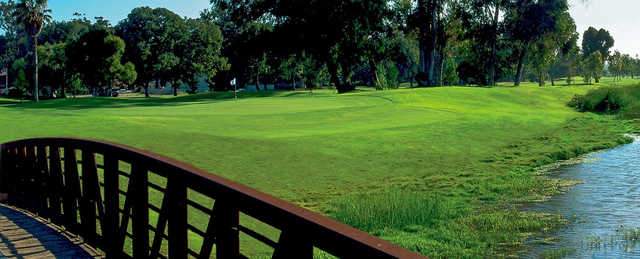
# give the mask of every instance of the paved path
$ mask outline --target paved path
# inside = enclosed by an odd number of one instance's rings
[[[8,207],[0,205],[0,259],[7,258],[101,258],[96,252],[91,249],[82,241],[69,235],[59,228],[47,222],[32,218],[26,214]]]

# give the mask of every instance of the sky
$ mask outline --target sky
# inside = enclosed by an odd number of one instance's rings
[[[582,0],[569,0],[571,4],[570,12],[576,23],[578,32],[582,34],[590,25],[597,29],[604,28],[610,32],[616,41],[612,50],[617,49],[624,53],[634,55],[640,55],[640,30],[636,30],[640,25],[640,0],[588,0],[584,5]],[[49,0],[49,6],[53,11],[54,20],[67,20],[72,18],[74,12],[84,13],[87,17],[91,18],[102,15],[114,25],[127,16],[131,9],[141,6],[160,7],[165,7],[180,15],[193,18],[198,17],[200,12],[210,6],[209,0]]]
[[[576,23],[577,27],[577,31],[581,34],[591,26],[597,29],[603,28],[609,31],[614,39],[615,43],[612,50],[620,50],[620,52],[634,56],[640,54],[640,0],[590,0],[588,3],[584,4],[577,0],[571,0],[571,5],[570,12]]]
[[[193,18],[199,17],[200,12],[210,6],[210,0],[48,0],[49,9],[52,9],[52,15],[55,20],[70,20],[75,12],[86,14],[87,17],[92,19],[97,16],[101,16],[110,21],[113,25],[117,24],[120,20],[125,19],[132,9],[141,6],[148,6],[153,8],[160,7],[166,8],[182,16]]]

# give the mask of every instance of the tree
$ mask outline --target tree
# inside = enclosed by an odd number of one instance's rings
[[[132,10],[125,20],[121,21],[115,28],[115,34],[124,40],[126,48],[123,60],[134,63],[137,73],[136,84],[144,89],[145,97],[149,97],[148,89],[153,80],[157,87],[164,86],[168,83],[178,87],[183,83],[184,75],[182,75],[183,69],[178,66],[182,64],[181,55],[182,50],[178,46],[189,40],[189,30],[185,25],[184,19],[178,15],[165,8],[152,9],[148,7],[140,7]]]
[[[14,87],[20,91],[20,95],[22,96],[27,92],[29,91],[29,85],[28,81],[26,77],[25,68],[27,63],[25,59],[21,58],[17,60],[12,64],[12,68],[16,73],[16,79],[14,85]]]
[[[220,29],[213,23],[205,20],[197,19],[186,19],[186,29],[182,39],[177,45],[176,53],[180,59],[180,63],[176,72],[181,75],[180,81],[188,84],[191,88],[191,92],[195,92],[199,79],[204,76],[212,89],[218,71],[229,70],[227,59],[221,56],[223,38]],[[177,95],[177,84],[172,84],[174,91],[174,95]]]
[[[623,54],[622,57],[622,72],[621,72],[623,76],[631,76],[633,79],[633,72],[634,74],[633,67],[633,58],[628,54]]]
[[[531,45],[530,57],[529,59],[538,77],[540,86],[544,86],[544,79],[548,69],[549,78],[554,86],[555,85],[554,78],[558,69],[555,65],[562,60],[574,50],[577,39],[575,22],[571,17],[569,13],[565,9],[565,12],[560,13],[556,21],[554,30],[546,34],[540,39]]]
[[[486,76],[486,80],[479,80],[490,86],[494,86],[498,77],[499,63],[499,48],[501,38],[504,33],[504,17],[501,22],[501,18],[508,12],[509,0],[468,0],[466,1],[450,1],[457,11],[457,15],[467,29],[464,32],[466,38],[471,41],[475,48],[482,48],[482,50],[475,51],[474,54],[482,55],[482,59],[486,59],[486,71],[482,71]]]
[[[494,4],[494,15],[492,27],[493,35],[491,38],[491,58],[489,70],[489,86],[495,86],[496,82],[495,81],[495,74],[496,56],[496,52],[499,30],[499,21],[501,5],[503,1],[501,0],[495,0],[491,2]]]
[[[71,42],[66,48],[66,54],[68,58],[68,68],[81,75],[82,81],[87,84],[94,94],[99,90],[105,89],[110,90],[114,80],[135,81],[136,74],[131,71],[135,68],[132,63],[122,64],[121,60],[125,50],[125,44],[123,40],[117,36],[111,35],[104,29],[95,29],[83,35],[78,39]]]
[[[515,79],[515,85],[518,86],[521,80],[524,63],[527,56],[531,57],[533,55],[527,55],[528,50],[533,49],[531,44],[540,44],[539,40],[545,37],[549,38],[549,34],[556,30],[558,21],[565,18],[568,7],[567,0],[542,0],[538,1],[518,0],[514,0],[509,2],[509,11],[506,15],[505,22],[506,29],[509,39],[512,40],[517,48],[517,65]]]
[[[603,69],[603,63],[602,54],[597,50],[590,54],[585,60],[583,64],[583,74],[585,83],[591,84],[591,78],[593,78],[597,84],[598,83]]]
[[[316,59],[311,55],[304,52],[300,56],[302,68],[301,74],[303,86],[305,89],[309,89],[310,93],[315,89],[322,86],[323,82],[330,82],[331,78],[329,74],[328,69],[326,64],[321,64],[321,62]]]
[[[460,80],[457,72],[457,68],[455,59],[451,57],[448,57],[447,61],[444,63],[446,64],[444,69],[443,76],[443,85],[448,86],[458,84]]]
[[[377,32],[384,31],[384,23],[390,14],[388,1],[355,1],[349,0],[307,1],[288,0],[280,1],[258,1],[214,0],[213,4],[235,28],[240,28],[254,24],[263,25],[264,29],[260,31],[253,43],[260,42],[258,47],[259,52],[251,56],[259,60],[266,52],[271,61],[273,56],[286,56],[303,52],[314,53],[314,57],[327,66],[332,82],[340,93],[352,91],[356,89],[352,81],[353,69],[362,62],[363,55],[361,51]],[[232,60],[232,70],[239,69]]]
[[[600,52],[604,59],[607,59],[610,53],[609,50],[613,46],[615,42],[613,38],[607,30],[603,29],[598,30],[593,27],[590,27],[583,33],[582,46],[584,58],[590,56],[593,52],[598,51]]]
[[[43,44],[46,43],[55,44],[69,41],[74,40],[78,38],[83,34],[87,32],[96,27],[92,22],[84,17],[81,18],[77,17],[69,21],[54,21],[44,26],[41,33],[39,37],[39,43]]]
[[[290,56],[282,59],[278,68],[277,74],[279,75],[279,79],[285,82],[291,83],[292,88],[295,90],[299,78],[301,78],[303,70],[303,66],[299,61],[299,57],[296,55],[290,55]]]
[[[613,54],[609,56],[608,60],[609,68],[608,66],[609,73],[613,75],[614,76],[614,80],[618,80],[621,79],[624,67],[623,56],[617,49]]]
[[[0,2],[0,29],[4,31],[8,34],[15,33],[18,29],[18,23],[16,19],[17,18],[14,14],[16,7],[16,3],[12,0],[7,0],[9,1]]]
[[[637,54],[634,59],[633,57],[632,68],[632,72],[631,74],[633,79],[634,74],[635,75],[640,75],[640,58]]]
[[[179,67],[182,58],[179,44],[189,40],[189,35],[188,28],[185,26],[184,19],[178,15],[165,8],[157,8],[153,10],[154,20],[152,30],[154,37],[151,47],[152,57],[152,69],[153,77],[156,82],[156,86],[161,85],[165,87],[169,82],[177,95],[176,91],[183,83],[183,69]]]
[[[65,88],[69,80],[67,80],[71,73],[67,68],[67,63],[65,51],[66,45],[65,43],[51,44],[47,43],[38,47],[38,56],[40,57],[39,68],[42,85],[48,85],[53,90],[59,89],[61,92],[61,96],[65,96]]]
[[[413,26],[413,18],[416,7],[416,2],[412,0],[392,0],[391,14],[389,22],[393,39],[393,44],[388,50],[391,61],[395,62],[400,72],[400,77],[405,81],[409,81],[412,88],[418,71],[418,67],[420,63],[420,47],[418,38],[419,34],[419,30]]]
[[[564,56],[563,56],[566,63],[566,81],[569,86],[573,83],[573,77],[576,73],[576,69],[579,67],[580,53],[580,49],[577,45],[579,34],[575,31],[565,46],[563,50]]]
[[[255,8],[251,7],[255,1],[244,1],[241,3],[235,0],[211,0],[212,7],[201,14],[201,20],[215,24],[221,31],[223,38],[221,55],[227,59],[228,69],[220,70],[209,84],[213,86],[216,91],[233,90],[230,83],[232,79],[236,79],[238,85],[245,85],[256,77],[252,72],[251,66],[263,59],[266,53],[268,58],[273,65],[278,66],[278,61],[284,57],[288,57],[293,51],[283,51],[274,58],[267,53],[277,48],[272,45],[276,45],[274,37],[269,36],[273,31],[274,16],[261,13],[265,11],[266,5],[270,8],[274,8],[276,4],[267,2]],[[250,7],[253,11],[249,13]]]
[[[4,35],[0,35],[0,42],[2,43],[0,46],[0,67],[4,68],[8,68],[8,73],[9,77],[13,77],[15,80],[16,71],[12,71],[13,63],[20,58],[26,56],[27,50],[24,43],[28,37],[19,32],[24,31],[22,24],[18,23],[17,18],[15,15],[17,3],[12,0],[0,2],[0,31],[4,31]]]
[[[609,50],[614,44],[614,39],[607,30],[603,29],[597,30],[593,27],[589,27],[587,31],[584,32],[582,43],[583,54],[585,58],[588,57],[596,51],[600,52],[602,60],[607,60],[610,54]],[[599,78],[596,78],[596,83],[599,83]]]
[[[25,30],[32,40],[32,66],[34,69],[34,99],[37,103],[39,100],[38,77],[38,58],[37,53],[38,37],[44,25],[51,20],[51,15],[50,17],[51,10],[47,8],[47,0],[21,0],[16,6],[14,15],[16,22],[23,25]]]
[[[135,82],[137,78],[137,72],[133,63],[129,62],[127,62],[121,67],[117,66],[114,72],[118,72],[115,75],[115,79],[119,80],[123,85],[124,83],[128,87],[135,83]]]
[[[539,86],[544,86],[547,73],[547,69],[554,60],[555,57],[552,46],[553,44],[550,34],[546,37],[538,40],[530,45],[529,58],[530,64],[534,71],[538,80]]]
[[[134,8],[126,19],[120,22],[115,28],[116,34],[123,39],[126,45],[126,49],[124,57],[125,61],[132,62],[136,68],[137,74],[136,84],[144,89],[145,93],[145,97],[149,97],[148,88],[154,76],[153,63],[157,58],[158,54],[153,51],[152,47],[156,38],[153,30],[155,19],[152,8],[147,7]]]
[[[451,11],[447,7],[452,6],[447,4],[452,1],[442,0],[418,0],[415,13],[412,17],[412,26],[418,29],[419,33],[419,45],[420,53],[419,72],[417,78],[420,85],[425,86],[436,86],[442,81],[438,78],[441,76],[442,65],[444,61],[443,52],[447,44],[447,38],[445,32],[445,23],[446,19],[442,19]]]

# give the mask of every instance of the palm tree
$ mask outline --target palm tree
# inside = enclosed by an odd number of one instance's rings
[[[38,58],[37,53],[38,37],[45,24],[51,22],[51,10],[47,8],[47,0],[20,0],[15,9],[14,16],[17,22],[23,25],[26,32],[32,39],[32,44],[34,72],[34,97],[36,102],[39,101],[38,78]]]

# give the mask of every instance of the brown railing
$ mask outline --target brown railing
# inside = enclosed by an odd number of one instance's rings
[[[0,192],[8,194],[12,205],[23,208],[55,223],[80,236],[89,244],[103,251],[108,258],[246,258],[245,253],[267,255],[273,258],[311,258],[328,254],[342,258],[424,258],[417,254],[315,213],[243,185],[204,171],[184,163],[159,155],[114,143],[68,138],[42,138],[24,140],[2,144],[0,155]],[[261,251],[246,251],[244,245],[257,242],[264,247]],[[254,243],[251,247],[260,247]]]

